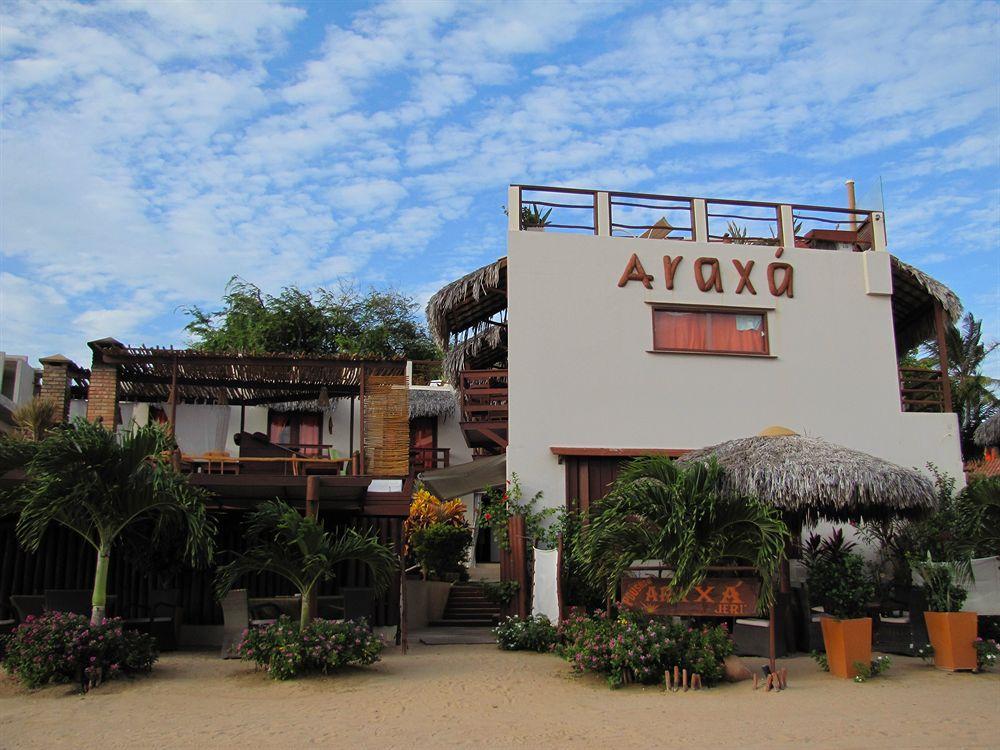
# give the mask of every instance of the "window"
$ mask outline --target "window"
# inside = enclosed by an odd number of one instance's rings
[[[14,399],[14,393],[15,381],[17,373],[17,360],[4,361],[2,376],[2,395],[12,400]]]
[[[720,311],[674,308],[669,309],[653,309],[653,347],[654,351],[707,352],[734,354],[769,354],[766,316],[764,312],[738,311]]]
[[[297,451],[303,455],[310,456],[321,456],[328,446],[322,443],[322,414],[317,412],[284,412],[271,409],[269,413],[269,422],[268,437],[271,442]]]

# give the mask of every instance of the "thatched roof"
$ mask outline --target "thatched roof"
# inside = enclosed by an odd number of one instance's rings
[[[471,329],[477,333],[491,317],[507,307],[506,284],[506,273],[507,259],[505,257],[470,273],[442,288],[430,298],[426,310],[430,330],[437,344],[443,349],[448,350],[450,337],[454,334]]]
[[[411,388],[408,393],[409,413],[409,419],[421,417],[449,417],[453,415],[456,409],[456,395],[453,390],[446,388]]]
[[[992,446],[1000,446],[1000,410],[998,410],[975,430],[973,437],[974,441],[977,445],[985,447]]]
[[[332,413],[336,410],[337,399],[330,399],[325,406],[321,405],[318,399],[310,399],[312,400],[293,401],[270,404],[268,406],[269,409],[280,412],[327,412]]]
[[[445,355],[442,366],[444,378],[453,385],[457,385],[460,372],[469,369],[473,370],[486,369],[505,362],[507,358],[507,330],[505,326],[491,325],[456,345]]]
[[[756,496],[793,515],[811,519],[820,517],[842,521],[891,515],[913,515],[933,506],[935,499],[934,485],[927,477],[915,470],[904,468],[879,458],[816,438],[787,434],[736,439],[686,454],[679,460],[685,462],[716,457],[731,491]]]
[[[961,318],[962,305],[957,295],[943,284],[916,268],[892,256],[893,300],[893,317],[897,351],[903,353],[932,337],[935,332],[934,303],[939,303],[953,323]]]

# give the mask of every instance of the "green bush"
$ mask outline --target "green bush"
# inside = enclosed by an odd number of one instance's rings
[[[483,592],[486,599],[491,602],[502,605],[511,601],[518,591],[520,587],[519,582],[514,580],[509,581],[487,582],[483,583]]]
[[[875,599],[875,582],[862,557],[851,551],[853,543],[844,543],[842,536],[835,535],[828,540],[818,544],[812,537],[807,545],[805,560],[808,569],[807,582],[811,603],[822,605],[826,613],[836,618],[847,619],[866,617],[866,605]]]
[[[690,627],[680,622],[646,618],[632,614],[609,619],[603,612],[593,616],[575,612],[559,626],[562,642],[560,652],[578,672],[592,672],[605,675],[613,688],[632,680],[646,684],[654,684],[663,680],[666,673],[674,668],[687,669],[689,674],[699,674],[705,686],[716,683],[723,678],[725,658],[733,653],[734,645],[725,626]]]
[[[237,652],[243,660],[251,661],[266,671],[273,678],[283,680],[293,678],[305,673],[327,673],[334,669],[349,665],[369,665],[378,661],[383,647],[381,639],[367,628],[363,620],[341,622],[318,619],[312,620],[304,629],[287,617],[282,617],[270,626],[251,628],[245,632]]]
[[[968,594],[968,590],[956,582],[968,577],[967,564],[954,562],[937,562],[927,559],[925,560],[911,560],[911,567],[923,580],[922,589],[926,598],[926,609],[935,612],[960,612]]]
[[[514,616],[504,619],[493,631],[497,638],[498,647],[504,650],[526,650],[538,652],[547,652],[553,650],[558,640],[558,630],[545,615],[535,615],[524,619]]]
[[[96,626],[91,626],[88,617],[71,613],[51,612],[39,617],[30,616],[8,638],[6,654],[2,663],[5,670],[29,688],[35,688],[52,683],[79,683],[83,692],[117,676],[149,672],[158,657],[155,639],[148,635],[124,630],[120,619],[107,620]]]
[[[414,531],[410,538],[411,551],[426,575],[440,577],[446,574],[459,572],[463,569],[473,537],[472,530],[465,527],[458,527],[443,523],[435,523],[425,528]]]

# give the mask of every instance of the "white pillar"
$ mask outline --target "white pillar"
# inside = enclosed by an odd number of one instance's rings
[[[508,208],[508,231],[513,232],[520,231],[521,190],[519,186],[515,185],[510,185],[508,189],[508,198],[507,202]]]
[[[598,191],[595,198],[596,204],[596,234],[599,236],[612,236],[611,217],[611,208],[609,194],[608,192]]]
[[[706,242],[710,242],[709,233],[707,211],[706,203],[705,199],[695,197],[692,201],[692,237],[695,241]]]

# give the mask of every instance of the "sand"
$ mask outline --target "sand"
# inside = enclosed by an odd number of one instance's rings
[[[789,670],[789,689],[777,695],[753,690],[748,682],[696,692],[670,694],[656,688],[631,687],[613,692],[596,676],[573,676],[565,662],[552,655],[501,652],[492,646],[417,646],[404,657],[390,650],[378,665],[341,674],[279,683],[237,661],[224,661],[209,653],[166,654],[150,677],[115,681],[83,697],[60,685],[29,693],[5,677],[0,678],[0,748],[268,748],[308,745],[336,748],[566,747],[607,749],[664,747],[817,748],[1000,748],[1000,674],[946,674],[921,664],[920,660],[896,657],[890,674],[860,685],[820,673],[809,657],[781,660]]]

